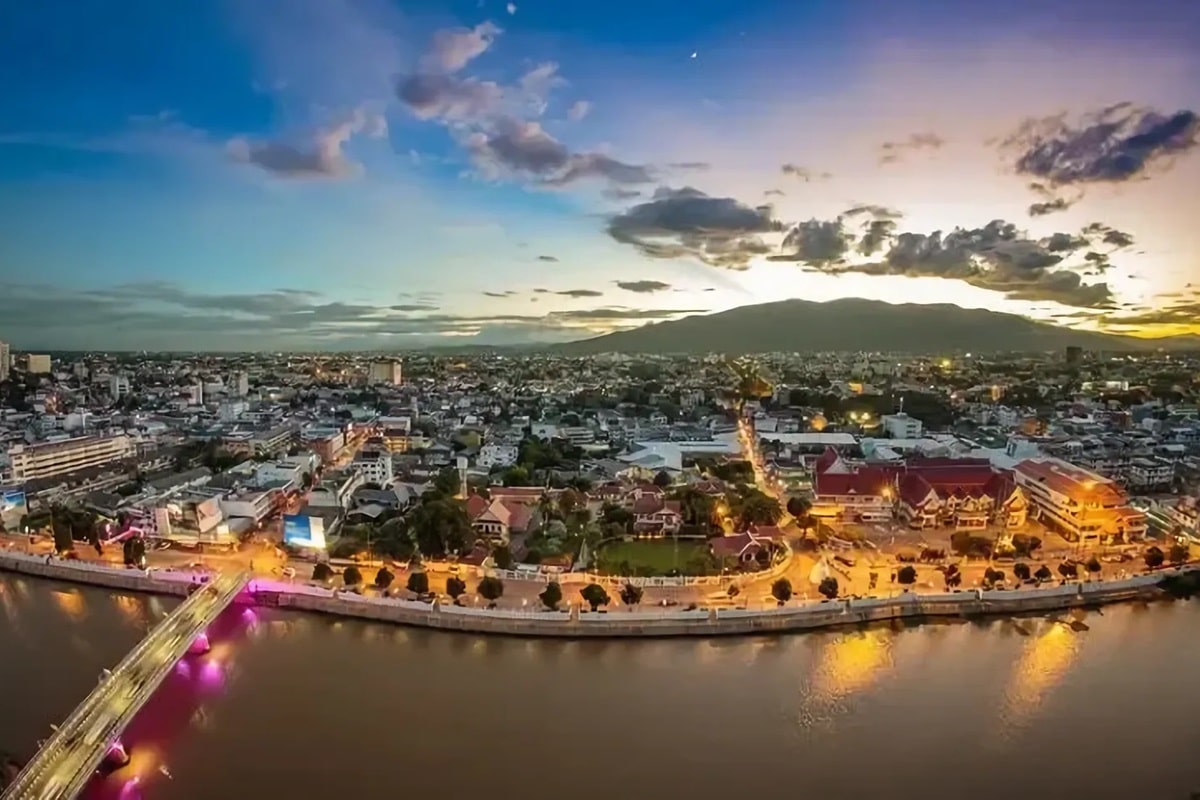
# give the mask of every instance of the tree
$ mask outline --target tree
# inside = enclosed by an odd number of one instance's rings
[[[443,497],[453,497],[457,496],[461,489],[461,478],[458,470],[452,467],[446,467],[440,471],[433,481],[433,490]]]
[[[124,563],[128,566],[141,568],[145,566],[146,560],[145,556],[146,550],[145,540],[140,536],[134,536],[125,540],[123,547],[123,557]]]
[[[409,519],[409,529],[415,537],[416,543],[421,552],[428,556],[440,557],[453,552],[465,552],[474,544],[475,534],[471,527],[464,504],[452,498],[436,497],[424,501],[412,513]]]
[[[1075,562],[1069,561],[1064,561],[1058,565],[1057,569],[1060,575],[1065,578],[1074,578],[1078,576],[1078,566]]]
[[[551,580],[546,587],[538,596],[540,600],[546,608],[552,611],[556,610],[563,598],[563,594],[559,583]]]
[[[1019,580],[1023,582],[1029,580],[1031,576],[1031,570],[1028,564],[1021,562],[1013,565],[1013,575]]]
[[[305,492],[312,488],[314,480],[312,473],[305,471],[302,476],[302,488]]]
[[[450,576],[446,582],[446,592],[451,598],[457,604],[461,596],[466,593],[467,587],[465,581],[456,576]]]
[[[385,567],[381,567],[376,574],[374,581],[375,586],[382,591],[386,591],[393,582],[395,577],[393,573]]]
[[[1190,555],[1188,546],[1183,544],[1178,543],[1170,546],[1168,557],[1171,564],[1175,565],[1179,565],[1188,561]]]
[[[917,574],[915,568],[910,565],[906,565],[898,570],[897,575],[897,582],[903,585],[911,585],[916,582]]]
[[[477,592],[488,601],[490,606],[494,606],[496,602],[503,596],[504,590],[504,583],[498,578],[489,576],[482,578],[477,586]]]
[[[1085,564],[1085,567],[1088,573],[1093,574],[1101,573],[1102,568],[1102,564],[1095,556],[1091,556]]]
[[[320,562],[313,567],[312,580],[319,582],[326,583],[333,579],[334,574],[330,565],[324,562]]]
[[[74,545],[74,541],[70,526],[66,522],[55,519],[53,525],[53,532],[54,546],[57,553],[65,553],[72,550]]]
[[[838,596],[839,590],[839,584],[837,578],[833,576],[826,576],[819,584],[817,589],[819,593],[828,599],[834,599]]]
[[[793,496],[788,499],[786,507],[789,514],[798,520],[806,517],[811,509],[811,502],[805,498],[797,496]]]
[[[423,595],[429,593],[429,581],[428,574],[423,571],[409,573],[406,586],[407,590],[417,595]]]
[[[610,602],[611,598],[603,587],[596,583],[589,583],[580,590],[580,595],[590,606],[592,611],[596,611],[601,606],[607,606]]]
[[[944,578],[946,589],[952,589],[961,585],[962,581],[962,573],[956,564],[949,564],[944,571]]]
[[[497,568],[504,570],[509,570],[512,568],[514,561],[510,548],[506,545],[497,545],[492,548],[491,554]]]
[[[664,470],[660,470],[655,476],[653,480],[654,485],[660,488],[665,488],[669,486],[673,483],[673,478]]]
[[[354,566],[348,566],[343,572],[342,576],[344,585],[348,587],[356,586],[362,583],[363,577],[360,570]]]
[[[501,475],[500,479],[503,486],[507,487],[520,486],[529,486],[531,479],[528,471],[524,466],[516,465],[506,469]]]
[[[644,593],[642,587],[627,582],[621,589],[619,595],[620,599],[626,606],[633,606],[640,603]]]
[[[1053,579],[1053,574],[1047,566],[1043,564],[1034,572],[1033,577],[1038,583],[1041,583]]]
[[[990,589],[994,587],[997,583],[1002,583],[1005,579],[1005,572],[990,567],[985,570],[983,581],[985,588]]]
[[[1146,566],[1150,569],[1154,569],[1160,567],[1164,563],[1165,557],[1163,552],[1158,546],[1152,546],[1145,551],[1144,559]]]
[[[750,488],[734,498],[732,504],[732,513],[741,529],[745,530],[754,525],[775,525],[783,514],[778,500],[754,488]]]
[[[774,582],[771,587],[771,594],[776,600],[779,606],[783,606],[793,596],[793,587],[788,579],[781,577]]]

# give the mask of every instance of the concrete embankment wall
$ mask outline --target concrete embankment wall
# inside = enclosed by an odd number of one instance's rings
[[[144,571],[111,567],[75,561],[55,560],[48,563],[44,557],[15,553],[0,553],[0,571],[10,572],[68,582],[100,586],[127,591],[182,596],[187,594],[189,585],[199,577],[187,572],[155,572],[147,575]]]
[[[1161,596],[1157,585],[1164,572],[1118,580],[1024,589],[987,591],[967,590],[941,594],[902,594],[894,597],[814,602],[767,610],[666,610],[649,607],[600,613],[568,614],[423,604],[412,601],[357,595],[309,585],[255,579],[249,587],[265,602],[283,608],[449,631],[536,637],[591,638],[741,635],[801,631],[891,620],[1040,613]],[[46,562],[44,558],[15,554],[0,554],[0,570],[130,591],[184,595],[195,576],[186,572],[144,572],[63,561]]]

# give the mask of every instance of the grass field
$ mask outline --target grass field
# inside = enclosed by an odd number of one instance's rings
[[[600,571],[609,574],[621,573],[623,564],[627,564],[635,575],[663,575],[677,567],[685,574],[691,572],[689,565],[710,561],[707,542],[688,540],[679,540],[677,555],[674,541],[670,538],[657,540],[616,541],[603,545],[596,555]]]

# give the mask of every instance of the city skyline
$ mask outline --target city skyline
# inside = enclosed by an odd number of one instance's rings
[[[985,308],[1081,328],[1147,336],[1200,333],[1199,157],[1199,9],[1076,0],[966,8],[948,2],[811,4],[642,1],[594,8],[536,0],[445,3],[327,2],[125,3],[126,15],[89,0],[66,15],[29,3],[0,14],[0,60],[21,79],[0,95],[0,338],[20,349],[401,349],[432,344],[503,344],[568,340],[648,322],[793,297],[815,301],[847,297]]]

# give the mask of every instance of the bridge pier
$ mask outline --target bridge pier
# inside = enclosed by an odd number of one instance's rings
[[[124,767],[129,763],[130,759],[128,752],[123,743],[118,738],[110,747],[104,758],[105,764],[113,769]]]
[[[202,632],[194,639],[188,649],[188,653],[194,655],[206,653],[211,649],[211,645],[208,636],[206,632]]]

